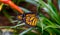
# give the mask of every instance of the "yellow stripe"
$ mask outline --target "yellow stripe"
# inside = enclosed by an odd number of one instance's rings
[[[34,21],[34,26],[36,26],[37,20],[37,18],[35,18]]]
[[[32,16],[30,20],[33,20],[35,18],[33,17]]]
[[[35,26],[35,18],[33,21],[33,26]]]
[[[3,2],[0,6],[0,12],[2,10]]]
[[[37,23],[37,17],[35,20],[35,26]]]

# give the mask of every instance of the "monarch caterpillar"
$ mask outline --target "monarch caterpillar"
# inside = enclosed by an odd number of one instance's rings
[[[24,22],[28,25],[32,26],[36,26],[38,19],[35,14],[25,14],[25,16],[24,17],[18,16],[18,19],[22,19],[26,21]]]

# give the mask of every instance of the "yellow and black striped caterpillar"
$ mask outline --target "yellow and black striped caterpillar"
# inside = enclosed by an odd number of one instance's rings
[[[34,14],[26,14],[24,17],[20,16],[18,16],[18,19],[21,20],[23,20],[21,19],[25,20],[25,23],[31,26],[36,26],[38,19],[36,15]],[[23,19],[23,18],[24,18],[25,19]]]

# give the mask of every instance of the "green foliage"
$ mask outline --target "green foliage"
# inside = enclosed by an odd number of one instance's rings
[[[38,7],[38,11],[40,15],[39,15],[39,20],[37,24],[38,27],[42,28],[41,30],[42,30],[42,33],[44,33],[44,30],[45,30],[51,34],[54,35],[54,34],[57,34],[56,32],[60,33],[58,32],[59,30],[58,30],[60,25],[60,20],[59,19],[60,19],[60,17],[59,17],[60,15],[58,14],[59,11],[57,10],[57,8],[54,6],[54,4],[52,3],[52,0],[47,0],[47,3],[44,2],[43,0],[34,0],[35,1],[35,3],[40,4],[36,6]],[[40,8],[44,9],[44,12],[46,12],[47,14],[49,14],[50,17],[49,19],[48,18],[46,18],[46,16],[45,16],[41,12]],[[31,1],[30,3],[32,3]],[[54,32],[54,31],[56,31]],[[55,33],[53,34],[53,33]],[[33,0],[32,0],[33,1]],[[42,15],[41,15],[42,14]],[[54,30],[54,31],[53,30]]]

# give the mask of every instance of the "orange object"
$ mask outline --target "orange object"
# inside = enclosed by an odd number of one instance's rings
[[[16,10],[20,13],[23,14],[24,13],[21,8],[20,8],[16,5],[10,0],[0,0],[0,2],[1,2],[5,4],[7,4],[12,8]]]
[[[7,4],[8,4],[10,0],[0,0],[0,2]]]

